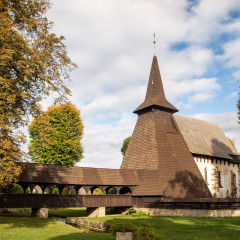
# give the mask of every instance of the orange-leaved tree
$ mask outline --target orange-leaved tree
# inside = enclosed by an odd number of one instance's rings
[[[50,6],[49,0],[1,0],[0,3],[0,99],[0,187],[5,187],[11,183],[15,182],[20,172],[20,167],[16,165],[16,161],[21,161],[22,154],[20,149],[20,145],[24,140],[23,136],[17,133],[18,128],[27,124],[28,120],[28,116],[32,115],[36,116],[40,111],[40,100],[52,92],[57,92],[59,98],[64,100],[70,92],[64,82],[69,79],[69,71],[73,70],[76,66],[67,55],[66,47],[63,42],[64,36],[58,36],[51,31],[53,22],[47,20],[46,13]]]

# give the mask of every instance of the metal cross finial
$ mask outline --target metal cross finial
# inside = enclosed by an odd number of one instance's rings
[[[156,56],[156,47],[155,46],[156,42],[155,37],[155,32],[154,35],[154,42],[153,40],[154,46],[154,56]]]

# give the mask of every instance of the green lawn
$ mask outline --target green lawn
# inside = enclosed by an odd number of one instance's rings
[[[75,228],[56,222],[52,219],[43,219],[28,217],[12,217],[0,216],[0,240],[17,240],[21,239],[26,240],[76,240],[74,239],[83,240],[114,240],[115,238],[109,233],[83,233],[79,230]]]
[[[60,208],[56,209],[49,209],[49,214],[57,215],[63,217],[81,217],[86,216],[86,208]]]
[[[148,216],[140,217],[136,218],[136,217],[120,215],[121,216],[108,216],[101,218],[92,218],[92,220],[97,221],[106,222],[110,223],[116,219],[131,223],[138,226],[143,225],[144,222],[148,222],[155,230],[164,240],[229,240],[240,240],[240,217],[230,218],[194,218],[172,217],[152,217]]]
[[[240,218],[192,218],[170,217],[154,217],[146,216],[137,218],[130,216],[118,215],[120,216],[108,216],[101,218],[92,218],[92,220],[110,223],[116,219],[131,223],[137,226],[141,225],[147,221],[164,240],[236,240],[240,240]],[[15,239],[35,239],[39,240],[44,239],[59,240],[68,239],[91,240],[111,240],[115,239],[111,234],[95,233],[96,234],[83,233],[79,230],[56,222],[52,219],[42,219],[27,217],[7,217],[3,215],[0,218],[0,239],[8,240]],[[74,209],[68,208],[70,209],[59,209],[54,211],[63,216],[63,215],[70,214],[74,216],[85,213],[83,209]]]

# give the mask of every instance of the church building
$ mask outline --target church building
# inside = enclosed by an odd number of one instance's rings
[[[142,172],[140,175],[145,184],[141,186],[136,187],[134,194],[140,193],[145,188],[144,194],[148,194],[153,195],[162,191],[161,195],[171,197],[203,197],[210,196],[222,198],[231,197],[239,197],[239,168],[240,158],[239,154],[222,131],[217,124],[212,123],[197,119],[176,114],[178,110],[171,104],[166,99],[156,55],[154,55],[146,95],[144,102],[133,112],[138,114],[138,119],[126,153],[120,169],[133,169]]]
[[[96,189],[101,189],[103,194],[110,195],[131,195],[130,206],[147,209],[160,208],[171,202],[171,209],[175,210],[175,204],[180,203],[181,207],[196,207],[196,203],[201,211],[203,204],[205,207],[219,202],[221,204],[227,202],[231,204],[239,201],[239,172],[240,156],[218,125],[208,122],[177,114],[178,110],[166,98],[156,55],[152,62],[145,100],[133,112],[139,116],[120,169],[73,167],[26,163],[21,163],[22,169],[18,184],[22,186],[25,193],[28,187],[31,193],[52,193],[52,189],[58,188],[60,195],[66,188],[69,194],[93,194]],[[166,214],[170,214],[168,210]]]

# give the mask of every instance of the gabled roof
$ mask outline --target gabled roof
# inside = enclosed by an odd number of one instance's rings
[[[146,96],[144,101],[134,112],[134,113],[138,113],[142,110],[144,110],[152,106],[157,106],[161,108],[165,108],[171,112],[176,112],[179,110],[178,109],[168,102],[165,96],[161,77],[158,64],[157,58],[155,55],[153,58],[148,85]]]
[[[27,163],[20,163],[22,168],[22,172],[19,178],[19,182],[24,183],[24,182],[33,183],[63,184],[70,185],[93,185],[97,186],[108,185],[108,186],[115,185],[138,185],[138,175],[136,171],[123,170],[115,169],[93,168],[81,167],[75,167],[61,166],[41,164]]]
[[[195,154],[211,156],[219,158],[227,159],[232,161],[238,163],[237,158],[236,160],[230,155],[235,155],[235,156],[239,155],[239,154],[224,134],[218,125],[213,123],[186,116],[179,115],[174,113],[174,118],[188,146],[190,152]]]

